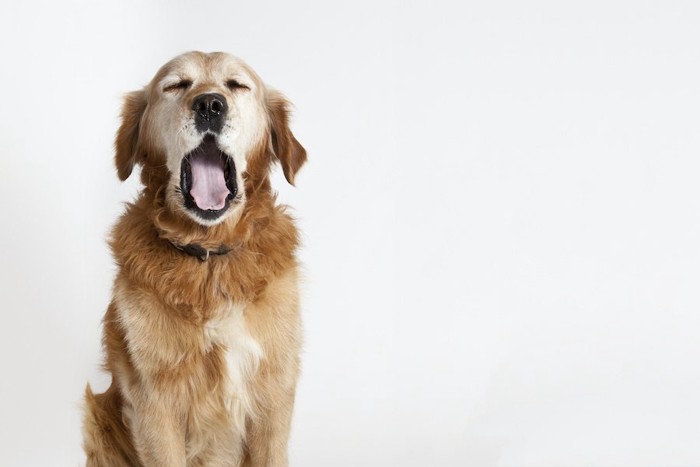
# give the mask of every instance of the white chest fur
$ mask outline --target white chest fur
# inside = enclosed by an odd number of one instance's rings
[[[259,344],[250,333],[246,324],[243,305],[232,305],[221,311],[218,317],[207,322],[204,328],[205,340],[207,347],[212,348],[218,346],[226,350],[227,373],[226,377],[227,385],[228,403],[233,422],[240,434],[244,432],[246,416],[254,416],[254,395],[251,389],[251,381],[263,356],[263,351]]]

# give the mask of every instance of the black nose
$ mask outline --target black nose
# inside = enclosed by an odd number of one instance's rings
[[[219,132],[223,126],[228,107],[224,96],[216,93],[201,94],[193,99],[192,109],[195,114],[195,125],[200,132],[208,130]]]

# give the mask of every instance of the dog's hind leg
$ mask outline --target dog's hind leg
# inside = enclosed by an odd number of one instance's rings
[[[87,457],[86,467],[126,467],[141,466],[131,441],[129,433],[122,419],[122,398],[113,382],[109,389],[103,394],[93,394],[89,386],[86,387],[83,426],[84,443],[83,447]]]

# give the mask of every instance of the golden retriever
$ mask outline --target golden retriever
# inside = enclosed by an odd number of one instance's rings
[[[124,181],[139,164],[143,189],[115,226],[110,243],[118,268],[111,301],[104,318],[105,369],[113,376],[108,391],[95,395],[87,387],[83,431],[88,466],[287,466],[287,445],[298,374],[301,339],[296,251],[299,241],[292,219],[277,201],[268,176],[272,163],[279,162],[290,184],[306,159],[306,152],[288,128],[289,103],[280,93],[267,87],[254,71],[241,60],[225,53],[190,52],[179,56],[163,66],[147,86],[126,96],[116,142],[115,161],[119,178]]]

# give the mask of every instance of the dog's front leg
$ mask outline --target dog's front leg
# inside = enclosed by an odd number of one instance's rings
[[[301,329],[297,282],[298,278],[295,268],[268,285],[267,293],[248,308],[248,323],[255,338],[263,344],[265,356],[257,372],[254,385],[257,390],[258,413],[248,420],[246,441],[247,453],[243,467],[288,467],[287,445],[289,437],[297,381],[300,370],[299,354],[301,345]]]
[[[169,398],[157,393],[150,392],[146,400],[135,402],[133,418],[135,446],[141,461],[144,467],[186,467],[185,432],[183,417],[179,416],[172,403],[167,402]]]
[[[248,454],[244,467],[288,467],[287,445],[289,436],[295,394],[295,389],[291,387],[276,391],[277,398],[274,405],[265,409],[256,419],[249,424],[247,436]]]

